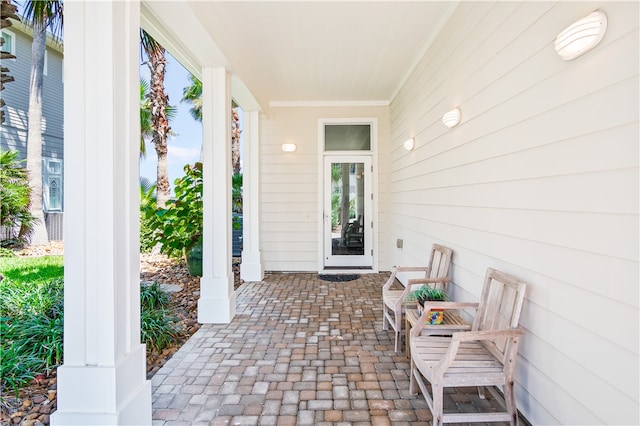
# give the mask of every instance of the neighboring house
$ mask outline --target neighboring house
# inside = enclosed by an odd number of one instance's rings
[[[43,120],[42,124],[43,140],[42,160],[43,192],[43,209],[49,240],[63,240],[63,213],[64,209],[63,196],[63,120],[64,116],[63,95],[64,86],[63,75],[63,46],[48,37],[45,56],[43,92]],[[20,158],[26,159],[27,143],[30,73],[31,69],[32,32],[28,26],[15,21],[13,26],[1,30],[5,42],[4,49],[14,54],[17,58],[4,61],[3,66],[8,67],[15,80],[5,86],[2,96],[6,103],[6,120],[0,128],[0,148],[5,149],[14,149],[20,152]]]

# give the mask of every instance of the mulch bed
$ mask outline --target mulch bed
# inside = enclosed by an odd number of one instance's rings
[[[200,288],[199,277],[190,276],[184,263],[159,254],[141,254],[141,281],[145,281],[179,285],[182,289],[172,294],[170,309],[179,320],[182,330],[179,340],[171,347],[159,352],[147,351],[147,377],[151,378],[200,327],[197,321],[197,304]],[[31,426],[49,425],[50,421],[49,416],[57,409],[56,373],[55,369],[40,376],[30,385],[20,390],[17,399],[13,392],[3,393],[0,398],[0,424]],[[20,256],[63,255],[63,243],[53,242],[47,245],[30,247],[16,252]],[[233,258],[234,281],[236,290],[243,282],[239,279],[240,265],[240,258]]]

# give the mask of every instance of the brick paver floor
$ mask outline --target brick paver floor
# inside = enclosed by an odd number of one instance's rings
[[[430,425],[431,414],[422,396],[409,396],[409,364],[404,353],[395,354],[392,332],[382,331],[381,288],[389,274],[364,274],[357,280],[346,282],[330,282],[319,280],[317,274],[275,273],[266,275],[264,282],[243,283],[237,293],[237,314],[230,324],[202,326],[152,379],[153,393],[153,425]],[[498,403],[493,399],[481,400],[472,387],[445,394],[445,410],[466,412],[489,408]]]

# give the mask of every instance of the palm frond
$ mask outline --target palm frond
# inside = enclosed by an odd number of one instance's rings
[[[24,7],[24,18],[26,23],[33,27],[38,26],[49,30],[54,39],[59,42],[63,37],[63,28],[64,6],[62,0],[30,0],[25,2]]]

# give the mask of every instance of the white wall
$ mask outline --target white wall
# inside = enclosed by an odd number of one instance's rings
[[[486,268],[491,266],[512,274],[530,284],[521,323],[528,330],[520,349],[517,373],[517,406],[533,424],[639,424],[638,289],[638,121],[639,3],[599,2],[462,2],[441,35],[436,40],[391,105],[389,263],[394,264],[425,264],[429,246],[435,241],[453,248],[455,299],[478,299]],[[575,61],[565,62],[556,55],[553,45],[556,35],[568,25],[599,7],[608,15],[609,29],[600,45]],[[461,106],[462,120],[460,126],[448,130],[440,121],[443,114],[454,106]],[[401,143],[412,135],[416,137],[416,149],[408,154]],[[396,237],[404,239],[404,249],[395,248]]]
[[[296,106],[292,107],[271,107],[268,116],[261,116],[261,187],[260,213],[261,217],[261,238],[264,267],[265,271],[318,271],[318,228],[321,208],[318,204],[318,172],[320,167],[318,152],[318,119],[323,118],[378,118],[378,152],[380,156],[388,156],[389,134],[389,106],[353,107],[332,107]],[[386,260],[385,249],[387,245],[385,237],[386,222],[385,199],[378,197],[378,265],[384,265]],[[388,194],[388,171],[381,165],[378,175],[378,183],[381,193]],[[297,150],[292,153],[281,152],[281,144],[291,141],[297,145]]]

